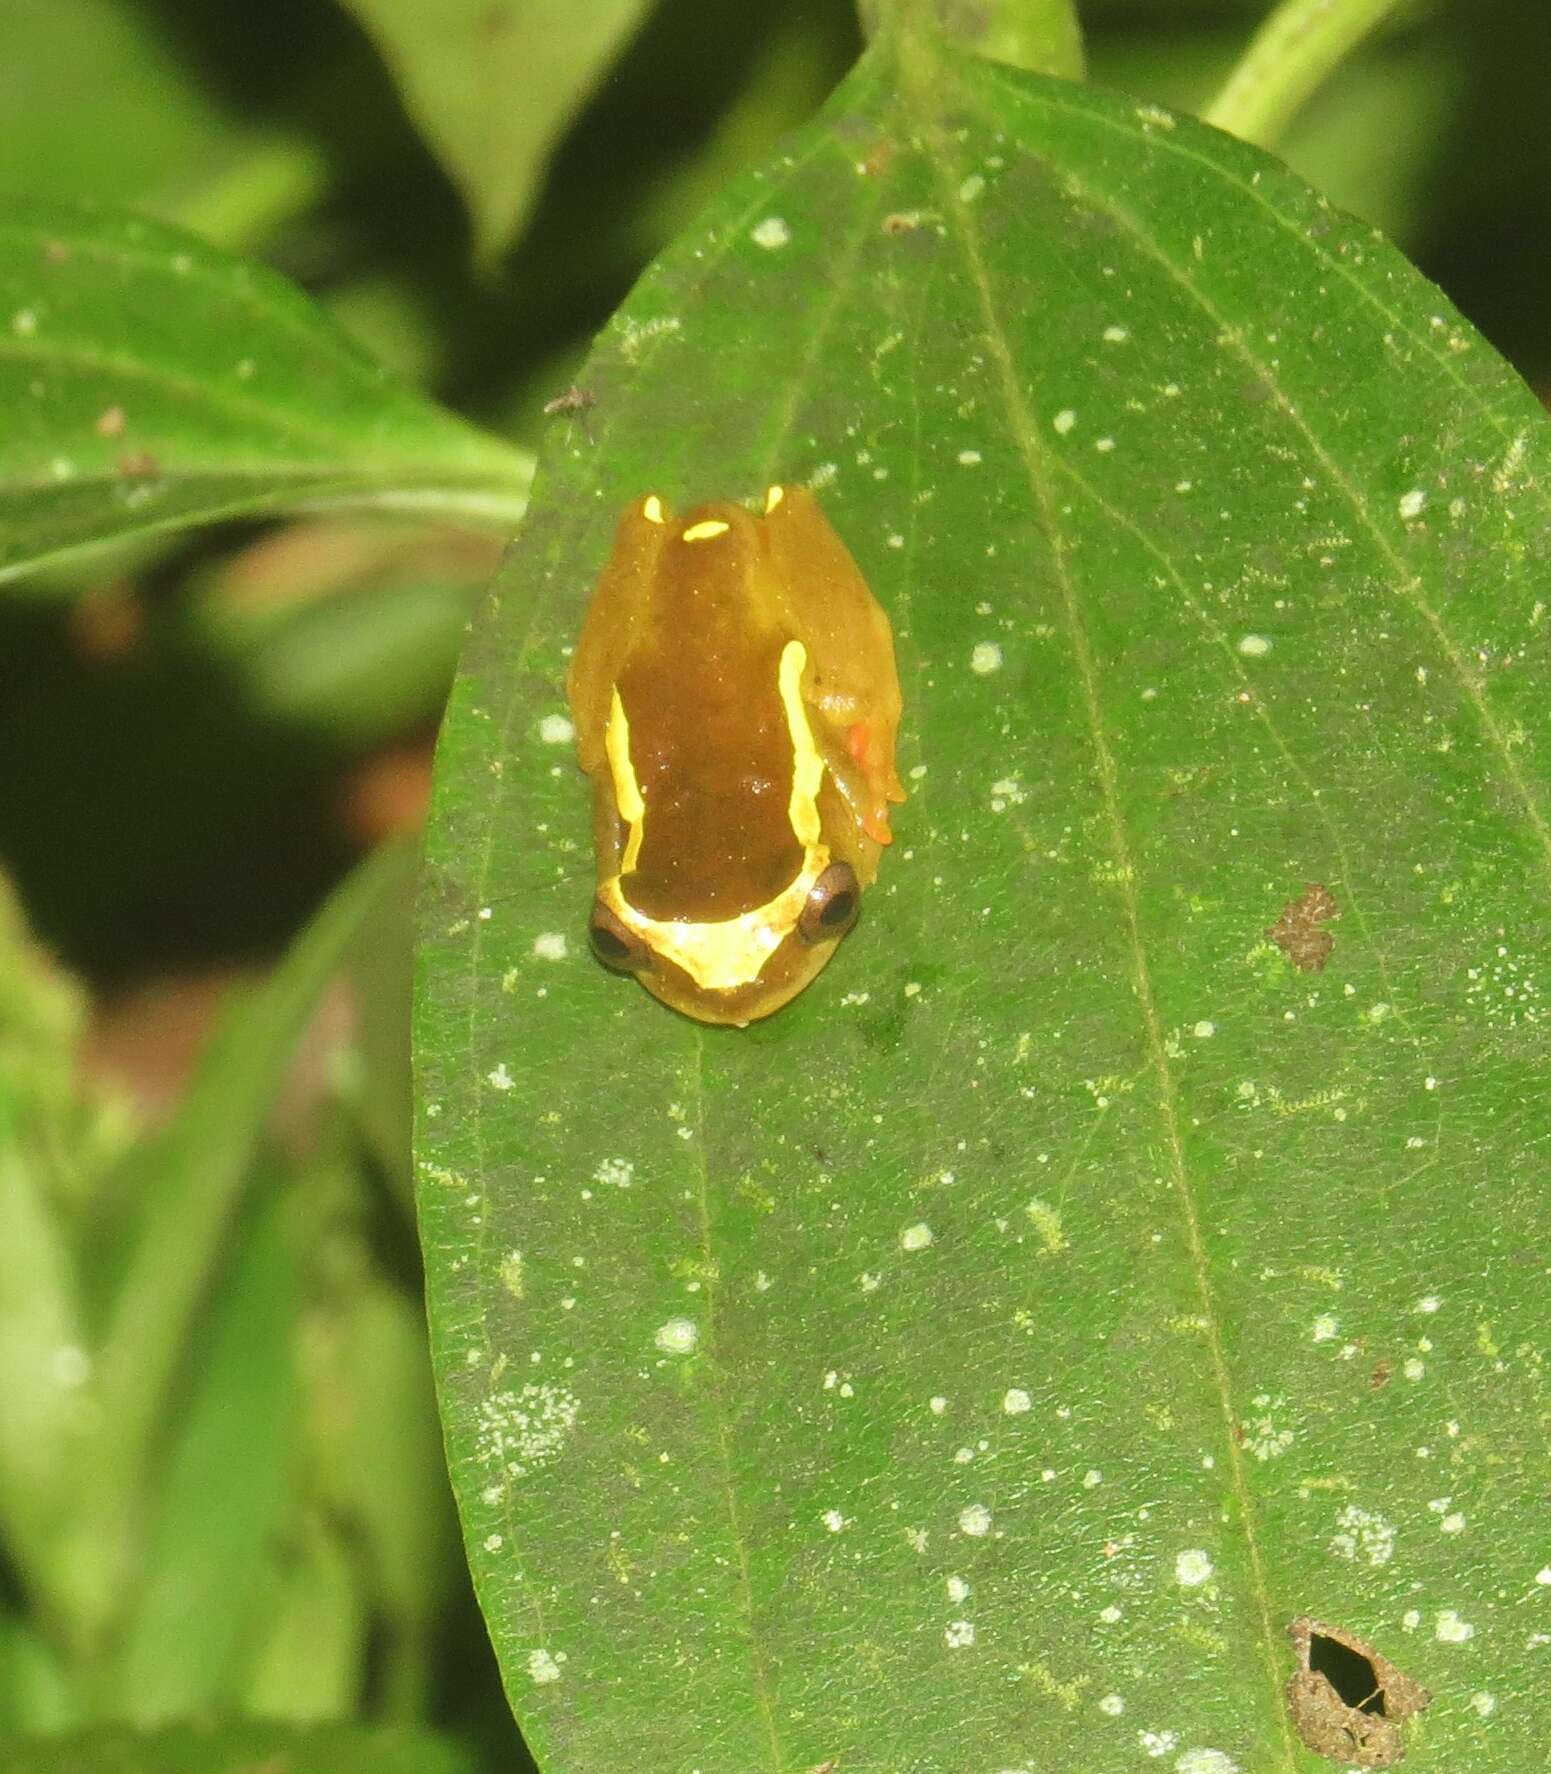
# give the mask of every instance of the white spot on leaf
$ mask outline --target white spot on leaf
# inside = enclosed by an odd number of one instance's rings
[[[698,1327],[694,1321],[686,1318],[673,1318],[662,1324],[654,1334],[654,1342],[657,1348],[665,1353],[682,1355],[692,1353],[698,1343]]]
[[[1174,1765],[1177,1774],[1239,1774],[1239,1763],[1225,1752],[1214,1748],[1194,1748],[1181,1753]]]
[[[1378,1566],[1389,1562],[1394,1553],[1395,1531],[1393,1525],[1375,1512],[1371,1512],[1356,1505],[1349,1505],[1337,1517],[1337,1531],[1330,1543],[1330,1550],[1338,1556]]]
[[[562,1672],[559,1666],[565,1659],[565,1653],[561,1653],[557,1656],[544,1649],[534,1649],[529,1655],[527,1662],[528,1671],[531,1679],[538,1684],[552,1683],[561,1679]]]
[[[961,1510],[958,1517],[958,1526],[965,1535],[972,1537],[982,1537],[989,1533],[992,1523],[991,1513],[987,1507],[981,1504],[972,1504]]]
[[[1210,1580],[1214,1569],[1213,1563],[1207,1552],[1201,1549],[1187,1549],[1177,1554],[1175,1566],[1176,1581],[1183,1587],[1197,1587]]]
[[[566,1389],[546,1384],[526,1384],[519,1390],[508,1390],[485,1397],[478,1409],[474,1454],[483,1465],[498,1467],[507,1477],[522,1478],[546,1465],[557,1455],[577,1418],[578,1400]]]

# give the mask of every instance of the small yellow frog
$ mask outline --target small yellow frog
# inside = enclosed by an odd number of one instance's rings
[[[637,975],[658,998],[697,1020],[740,1026],[778,1010],[815,977],[857,917],[861,889],[875,878],[881,847],[891,842],[887,803],[904,801],[893,754],[902,705],[889,623],[847,550],[806,488],[771,486],[761,517],[732,502],[710,502],[677,519],[655,493],[628,508],[587,614],[569,675],[569,693],[581,764],[594,782],[597,889],[589,926],[593,950],[606,966]]]

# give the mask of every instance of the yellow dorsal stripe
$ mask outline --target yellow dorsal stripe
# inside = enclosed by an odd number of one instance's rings
[[[705,520],[688,527],[682,532],[681,539],[685,542],[695,542],[712,539],[728,532],[730,525],[723,520]]]
[[[795,639],[784,646],[778,666],[778,686],[793,750],[793,772],[788,817],[804,853],[802,868],[790,884],[766,904],[728,919],[700,922],[653,919],[636,910],[623,895],[622,881],[636,866],[643,839],[646,805],[631,759],[629,721],[617,688],[613,692],[605,742],[618,810],[629,831],[618,874],[600,886],[600,896],[624,923],[638,932],[654,952],[682,968],[704,990],[731,990],[757,981],[767,960],[793,929],[816,882],[830,861],[830,850],[822,842],[817,800],[824,770],[801,695],[801,679],[808,660],[805,646]]]
[[[605,747],[613,781],[616,805],[628,828],[628,838],[621,866],[623,873],[635,868],[644,834],[645,805],[631,757],[629,723],[617,687],[612,694],[610,715],[605,737]]]
[[[808,657],[804,644],[794,639],[783,648],[778,671],[778,683],[793,748],[793,773],[789,804],[789,816],[794,834],[807,851],[819,842],[821,827],[817,801],[825,764],[815,745],[801,694],[801,679]]]

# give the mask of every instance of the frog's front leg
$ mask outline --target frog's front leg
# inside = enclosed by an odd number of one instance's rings
[[[889,823],[889,802],[900,803],[906,798],[895,765],[895,733],[899,716],[878,705],[875,695],[863,695],[827,684],[816,672],[806,697],[828,737],[825,761],[845,802],[861,830],[875,843],[886,846],[893,841]]]

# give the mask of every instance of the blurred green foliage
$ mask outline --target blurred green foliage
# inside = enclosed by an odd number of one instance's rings
[[[347,885],[287,964],[285,991],[230,1006],[189,1092],[168,1019],[192,995],[196,1049],[227,976],[279,953],[365,849],[417,824],[432,733],[469,605],[493,566],[488,543],[350,519],[223,529],[111,551],[0,596],[0,870],[15,886],[0,931],[0,1195],[9,1248],[0,1270],[0,1381],[27,1346],[53,1349],[49,1397],[20,1403],[36,1372],[0,1388],[0,1453],[10,1444],[0,1576],[0,1735],[202,1715],[432,1723],[470,1746],[470,1766],[512,1768],[512,1735],[451,1527],[423,1348],[407,1183],[404,1052],[408,938],[404,880]],[[525,167],[480,163],[481,130],[525,105],[521,56],[502,62],[496,84],[411,77],[386,4],[282,0],[258,9],[210,0],[11,0],[0,28],[0,193],[121,205],[190,228],[299,280],[369,352],[518,446],[586,427],[586,415],[542,412],[643,267],[730,174],[760,157],[825,99],[861,45],[851,0],[670,0],[608,9],[607,41],[585,44]],[[1541,0],[1449,5],[1421,0],[1343,69],[1306,109],[1283,146],[1299,171],[1397,240],[1537,386],[1551,376],[1551,136],[1542,117],[1546,21]],[[67,1401],[82,1386],[144,1202],[146,1156],[182,1142],[184,1167],[220,1160],[234,1180],[188,1305],[193,1316],[132,1467],[96,1473],[94,1539],[77,1540],[61,1503],[79,1474],[50,1473],[42,1451],[85,1447]],[[1093,0],[1081,8],[1091,77],[1190,109],[1215,87],[1263,10],[1261,0]],[[141,1767],[65,1744],[6,1766]],[[227,1766],[183,1747],[156,1766]],[[474,21],[521,23],[513,0]]]

